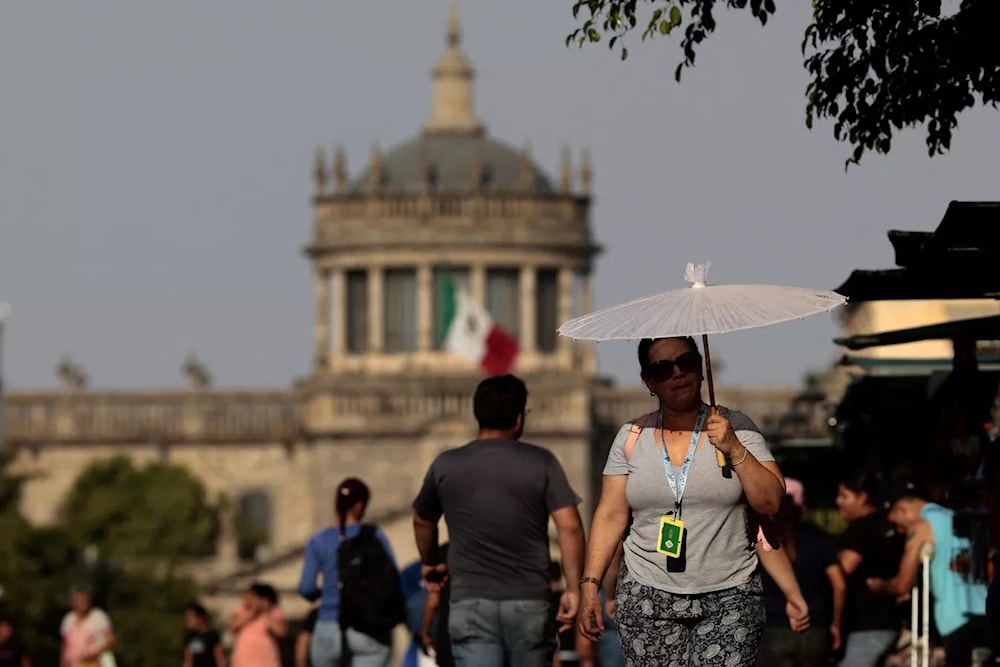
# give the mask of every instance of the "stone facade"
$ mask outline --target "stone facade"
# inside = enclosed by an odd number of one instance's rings
[[[428,465],[438,453],[475,436],[470,396],[481,375],[468,363],[440,350],[435,284],[445,266],[519,338],[520,352],[515,371],[528,381],[530,411],[525,438],[553,449],[591,512],[610,437],[624,421],[654,407],[646,391],[617,388],[597,377],[593,346],[555,336],[557,323],[592,309],[592,270],[597,252],[590,217],[592,169],[585,152],[576,166],[565,153],[554,185],[526,150],[515,150],[488,136],[472,109],[472,71],[460,49],[457,16],[449,16],[446,51],[435,70],[432,114],[417,138],[389,151],[374,150],[369,164],[351,180],[344,152],[336,149],[330,162],[320,151],[314,167],[315,217],[313,237],[306,249],[315,276],[314,372],[283,390],[213,390],[211,374],[196,360],[189,358],[182,369],[187,386],[179,391],[89,392],[85,372],[67,360],[60,365],[61,389],[50,392],[7,394],[4,407],[5,441],[17,450],[16,467],[32,476],[24,491],[22,511],[41,525],[56,519],[60,503],[79,472],[91,462],[124,452],[138,463],[161,460],[184,465],[202,479],[211,494],[238,500],[253,496],[266,506],[268,543],[253,560],[240,562],[232,545],[232,530],[224,531],[217,557],[194,568],[217,605],[228,606],[252,577],[269,579],[287,594],[286,605],[293,614],[304,612],[305,604],[293,594],[304,545],[310,534],[331,521],[335,486],[346,476],[360,476],[373,487],[372,517],[382,520],[402,563],[416,558],[408,509]],[[722,387],[718,399],[763,420],[782,411],[797,389],[737,389]]]

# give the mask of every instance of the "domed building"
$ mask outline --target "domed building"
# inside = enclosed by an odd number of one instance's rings
[[[232,498],[235,516],[225,517],[215,557],[193,568],[224,612],[252,579],[269,579],[284,593],[283,603],[294,615],[306,606],[294,593],[304,546],[312,532],[332,521],[335,486],[347,475],[365,478],[374,493],[369,517],[384,526],[402,563],[416,558],[409,508],[429,464],[438,453],[475,437],[470,396],[484,372],[474,363],[445,349],[443,283],[457,284],[518,342],[513,371],[528,381],[530,409],[524,438],[553,449],[590,514],[610,439],[624,420],[653,409],[647,391],[617,388],[597,377],[593,346],[556,336],[558,323],[592,309],[594,260],[600,250],[593,237],[590,213],[593,171],[586,151],[573,161],[567,149],[559,158],[557,175],[546,173],[526,147],[516,148],[490,135],[474,109],[473,71],[462,49],[458,15],[453,9],[447,21],[445,50],[434,69],[431,113],[415,137],[389,149],[373,148],[366,165],[352,173],[343,149],[318,153],[313,169],[315,223],[305,253],[313,268],[315,301],[313,371],[286,390],[213,389],[211,374],[194,358],[185,363],[186,388],[136,392],[88,390],[85,372],[69,360],[59,365],[59,391],[8,394],[4,407],[5,440],[17,450],[16,468],[30,475],[23,491],[22,512],[37,524],[53,522],[78,473],[91,462],[125,454],[137,464],[160,461],[183,465],[199,477],[213,497]],[[797,389],[737,391],[722,386],[719,400],[756,416],[780,412]],[[252,527],[255,541],[240,540],[239,527]]]
[[[473,71],[461,49],[458,19],[454,11],[448,21],[446,50],[433,71],[432,113],[417,136],[385,151],[375,147],[367,165],[352,177],[343,151],[337,148],[330,163],[320,151],[315,166],[315,235],[307,251],[315,269],[316,292],[315,367],[318,378],[359,374],[370,379],[401,374],[467,376],[476,369],[442,351],[442,315],[436,287],[444,273],[460,282],[519,343],[517,372],[527,374],[559,372],[592,376],[595,367],[590,346],[576,346],[555,334],[559,321],[590,308],[592,290],[590,276],[598,249],[593,240],[589,215],[592,172],[586,153],[575,167],[565,151],[557,183],[534,160],[528,148],[518,149],[490,136],[473,107]]]

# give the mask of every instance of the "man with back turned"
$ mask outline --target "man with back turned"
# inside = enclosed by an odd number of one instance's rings
[[[572,623],[577,613],[584,544],[582,523],[577,507],[580,499],[570,486],[559,460],[547,449],[520,441],[528,408],[525,382],[511,375],[487,378],[478,385],[474,397],[474,413],[479,425],[479,437],[464,446],[444,452],[431,464],[414,504],[414,527],[427,587],[438,590],[444,577],[450,578],[449,631],[456,665],[460,667],[546,667],[553,663],[557,630],[549,621],[549,552],[548,523],[550,515],[556,525],[567,587],[559,602],[558,623]],[[447,523],[450,541],[447,565],[442,564],[438,552],[438,521],[443,515]]]

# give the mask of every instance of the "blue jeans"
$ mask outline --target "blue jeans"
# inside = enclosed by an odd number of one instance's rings
[[[868,630],[851,632],[847,635],[844,656],[837,667],[876,667],[880,666],[886,655],[893,646],[898,637],[899,633],[893,630]]]
[[[310,646],[310,660],[313,667],[339,667],[341,655],[343,650],[341,629],[338,622],[321,621],[316,623]],[[371,637],[349,628],[346,632],[346,637],[351,656],[350,667],[389,667],[391,660],[391,647],[383,644]]]
[[[450,602],[448,627],[456,667],[549,667],[552,663],[557,645],[556,630],[550,618],[549,603],[545,600],[506,600],[469,599]]]
[[[616,626],[605,617],[605,631],[596,644],[596,655],[598,667],[625,667],[624,656],[622,650],[621,640]]]

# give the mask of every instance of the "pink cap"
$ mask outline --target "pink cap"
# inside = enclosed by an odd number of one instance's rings
[[[786,494],[791,495],[795,503],[800,507],[802,507],[804,503],[804,487],[801,481],[791,478],[785,478],[786,488]]]

